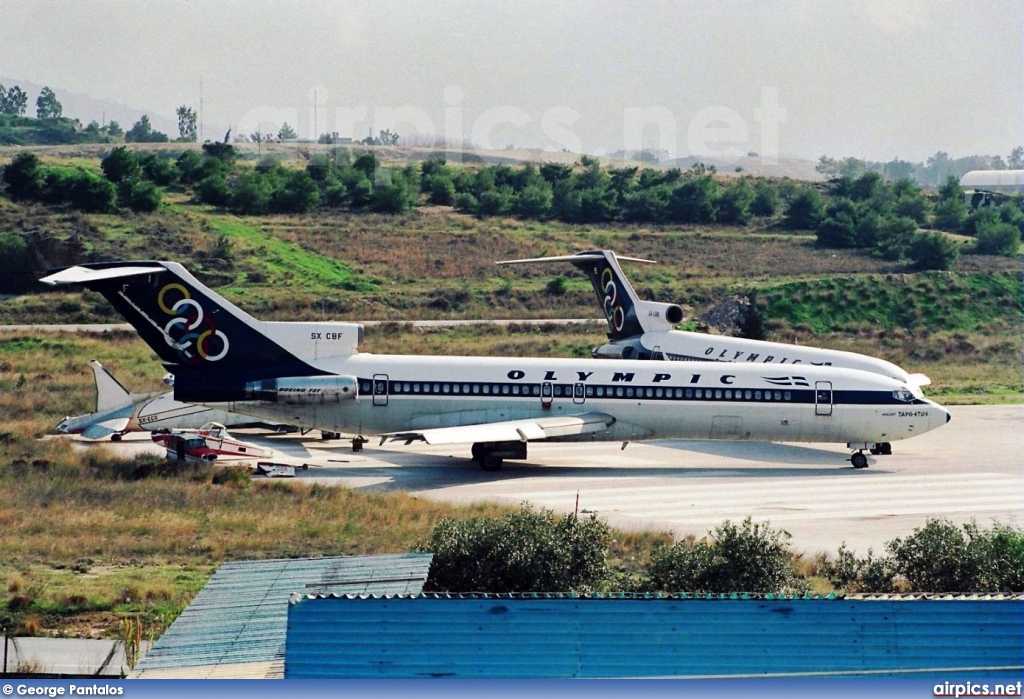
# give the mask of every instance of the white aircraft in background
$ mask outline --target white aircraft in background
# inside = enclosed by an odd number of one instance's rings
[[[652,260],[617,256],[611,250],[581,252],[573,255],[503,261],[498,265],[568,262],[588,276],[608,321],[610,342],[594,349],[593,356],[604,358],[690,360],[787,365],[806,364],[855,369],[881,374],[918,387],[929,385],[931,380],[923,374],[911,374],[887,360],[851,352],[677,330],[676,326],[683,320],[683,309],[677,305],[640,300],[620,268],[618,260],[655,264]]]
[[[272,322],[256,320],[209,289],[175,262],[99,262],[66,268],[43,278],[45,284],[77,284],[99,292],[129,321],[175,376],[174,399],[312,428],[381,435],[382,440],[471,445],[471,456],[486,470],[500,469],[503,459],[525,459],[529,440],[634,440],[663,438],[845,443],[857,452],[849,458],[857,469],[869,465],[863,450],[918,435],[946,424],[951,416],[942,406],[924,398],[917,385],[881,374],[826,366],[707,362],[675,363],[604,359],[561,359],[360,354],[361,324],[336,322]]]
[[[189,428],[209,422],[216,422],[235,427],[264,427],[277,430],[287,427],[280,424],[271,424],[252,417],[175,400],[172,392],[131,393],[98,361],[92,360],[88,363],[94,374],[97,394],[95,412],[73,417],[66,417],[57,424],[56,431],[62,434],[73,434],[92,440],[110,439],[117,442],[128,432],[152,431]],[[173,378],[169,377],[164,380],[170,384]]]

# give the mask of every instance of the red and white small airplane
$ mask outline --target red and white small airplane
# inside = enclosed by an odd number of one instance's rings
[[[167,449],[167,458],[180,461],[199,462],[210,462],[220,460],[268,458],[273,456],[273,451],[238,439],[232,436],[222,424],[210,421],[198,429],[170,430],[154,432],[151,439],[156,443],[161,444]]]

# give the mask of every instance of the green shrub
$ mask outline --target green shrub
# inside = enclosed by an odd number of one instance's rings
[[[904,578],[911,592],[1024,592],[1024,534],[1021,530],[997,524],[990,530],[982,530],[973,522],[959,527],[946,519],[932,519],[904,539],[898,538],[888,543],[887,547],[895,572]]]
[[[607,574],[606,556],[612,533],[609,527],[594,517],[578,519],[572,515],[557,516],[549,510],[535,511],[530,505],[497,519],[484,518],[463,520],[445,518],[433,529],[427,549],[434,554],[424,590],[447,592],[568,592],[585,593],[595,590]]]
[[[728,520],[714,530],[709,539],[696,542],[682,541],[654,552],[648,572],[653,589],[670,592],[701,592],[722,593],[733,592],[774,593],[797,590],[800,586],[794,575],[790,559],[789,534],[780,530],[773,530],[766,524],[754,524],[749,516],[739,526]]]
[[[1018,255],[1020,251],[1021,241],[1020,229],[1011,224],[993,221],[986,221],[978,225],[975,237],[975,241],[972,251],[979,254],[998,255],[1012,257]]]
[[[136,180],[142,175],[142,167],[137,156],[125,147],[121,146],[116,148],[106,157],[101,162],[101,169],[108,180],[116,184],[126,180]]]
[[[33,153],[21,153],[14,158],[10,164],[3,168],[3,181],[6,185],[7,195],[14,200],[31,200],[40,198],[44,188],[44,182],[46,173],[38,158]]]
[[[942,233],[936,232],[914,234],[907,249],[907,255],[917,270],[947,270],[951,269],[959,255],[959,245]]]
[[[824,218],[825,214],[824,202],[819,192],[811,188],[802,188],[790,201],[785,214],[783,222],[785,227],[796,230],[815,230]]]

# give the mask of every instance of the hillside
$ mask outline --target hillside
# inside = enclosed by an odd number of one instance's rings
[[[658,265],[624,264],[641,297],[684,305],[692,328],[723,300],[753,293],[764,310],[771,339],[826,345],[879,355],[921,371],[921,363],[933,363],[932,374],[950,378],[937,392],[986,391],[986,381],[997,391],[1020,391],[1022,300],[1020,258],[963,254],[949,272],[911,273],[903,262],[886,260],[867,251],[820,248],[810,232],[784,230],[774,218],[756,218],[746,226],[714,224],[574,224],[496,216],[477,218],[449,207],[424,204],[398,215],[324,207],[305,214],[236,215],[195,201],[190,191],[174,184],[156,213],[86,213],[59,206],[13,202],[0,195],[0,238],[25,242],[21,261],[0,258],[3,282],[22,282],[31,293],[17,294],[0,307],[0,324],[120,321],[96,294],[44,290],[32,282],[52,267],[112,259],[166,259],[179,261],[228,298],[259,318],[284,320],[328,318],[346,320],[597,318],[601,315],[588,282],[567,265],[496,267],[497,260],[567,254],[594,247],[658,261]],[[92,145],[48,150],[46,160],[99,170]],[[584,353],[602,340],[600,331],[590,338],[528,351]],[[506,351],[515,351],[516,341],[507,340]],[[462,351],[475,351],[471,340]],[[566,283],[549,284],[560,275]]]

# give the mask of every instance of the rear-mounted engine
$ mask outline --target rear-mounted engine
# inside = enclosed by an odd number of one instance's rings
[[[247,383],[245,387],[246,399],[298,405],[337,403],[358,398],[357,378],[353,376],[317,376],[315,377],[295,377],[267,379]]]

